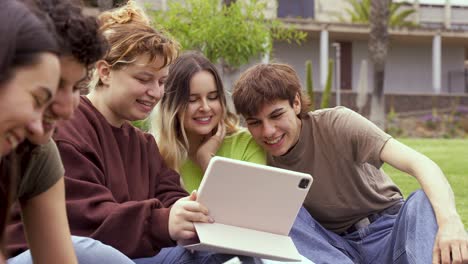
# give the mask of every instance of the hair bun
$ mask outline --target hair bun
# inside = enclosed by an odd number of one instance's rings
[[[126,4],[121,7],[108,11],[104,12],[99,16],[99,20],[100,20],[102,24],[102,28],[105,29],[117,24],[138,23],[143,24],[149,26],[151,25],[149,18],[145,15],[142,9],[138,6],[134,0],[129,0]]]

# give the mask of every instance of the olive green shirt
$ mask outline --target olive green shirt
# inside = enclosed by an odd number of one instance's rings
[[[54,141],[50,140],[47,144],[34,147],[29,155],[27,162],[21,161],[23,166],[22,170],[22,174],[19,179],[17,193],[17,197],[21,200],[27,200],[46,191],[56,183],[60,178],[64,176],[64,168],[56,145]],[[18,160],[22,159],[24,156],[17,156]]]

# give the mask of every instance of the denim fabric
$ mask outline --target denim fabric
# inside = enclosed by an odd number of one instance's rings
[[[150,258],[146,258],[134,259],[135,264],[156,264],[154,263],[163,264],[177,263],[180,264],[220,264],[226,262],[235,257],[236,256],[231,255],[197,251],[192,253],[184,248],[179,246],[171,248],[165,248],[160,251],[158,255]],[[285,263],[283,262],[275,261],[255,258],[242,256],[237,256],[242,264],[270,264]],[[295,263],[310,264],[314,263],[304,257],[301,262],[293,262]]]
[[[105,263],[122,264],[133,264],[134,262],[122,253],[110,246],[104,244],[97,240],[91,238],[75,236],[72,236],[72,240],[78,260],[80,264],[101,264]],[[8,259],[7,264],[33,264],[31,256],[29,249],[13,258]]]
[[[412,263],[432,263],[432,250],[438,228],[433,210],[428,199],[423,191],[419,190],[409,196],[398,214],[394,215],[384,214],[368,226],[346,235],[341,236],[327,230],[314,220],[305,209],[302,207],[290,233],[290,235],[302,255],[318,264],[327,263],[391,263],[395,264]]]
[[[171,264],[175,263],[182,264],[214,264],[223,263],[233,258],[235,256],[224,254],[220,254],[205,252],[191,252],[180,246],[162,249],[156,256],[148,258],[141,258],[132,260],[116,249],[91,238],[72,236],[72,240],[78,260],[80,264],[101,264],[105,263],[120,264]],[[28,250],[17,256],[8,260],[7,264],[33,264],[30,251]],[[237,256],[243,264],[276,264],[281,262],[241,256]],[[294,263],[313,264],[310,260],[303,258],[303,262],[296,262]]]

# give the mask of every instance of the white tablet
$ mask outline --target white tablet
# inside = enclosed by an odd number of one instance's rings
[[[198,191],[198,201],[209,209],[211,217],[215,220],[215,224],[195,224],[199,241],[186,247],[191,249],[234,254],[246,255],[285,261],[300,261],[301,257],[288,235],[294,221],[312,183],[311,175],[283,169],[220,157],[212,157]]]

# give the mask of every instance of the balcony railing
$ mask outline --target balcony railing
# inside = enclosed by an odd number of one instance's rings
[[[294,18],[315,18],[314,7],[314,0],[293,0],[295,1],[288,0],[278,0],[278,17],[281,18],[289,17]]]

